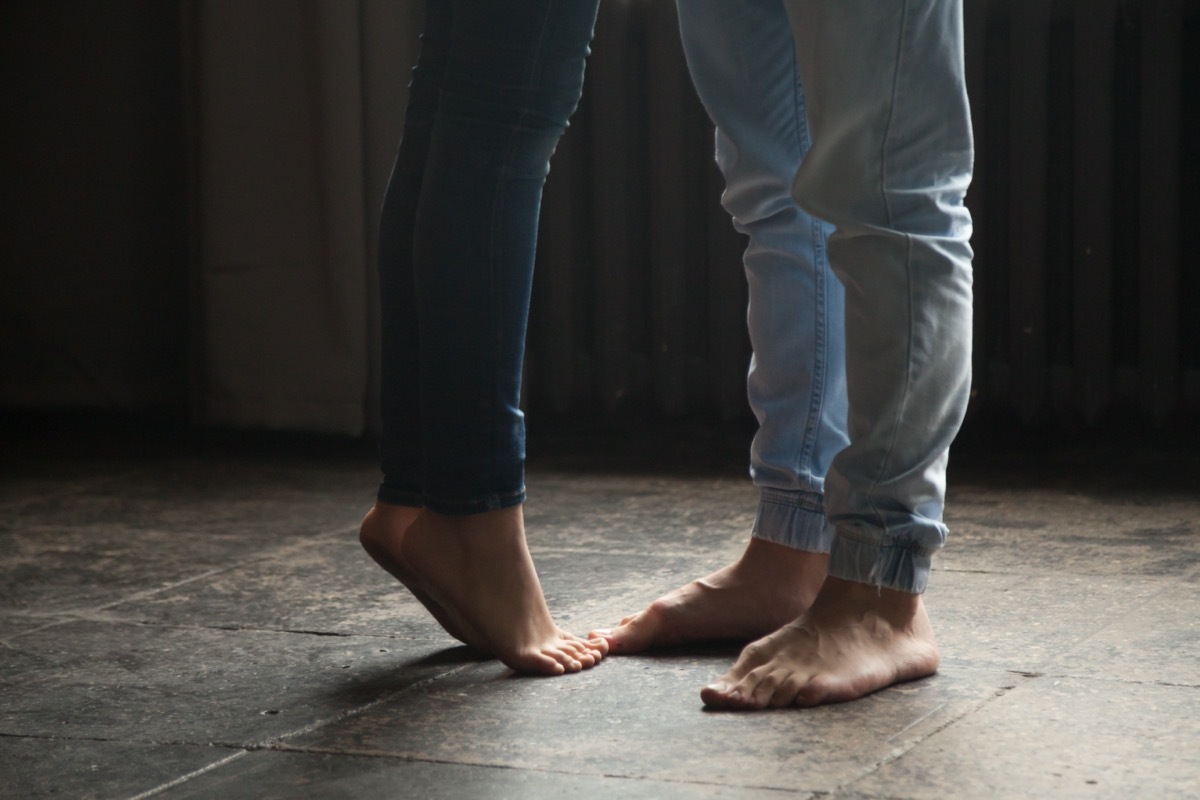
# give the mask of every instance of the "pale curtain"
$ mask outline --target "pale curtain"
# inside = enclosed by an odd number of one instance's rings
[[[377,212],[400,133],[407,82],[416,51],[421,4],[382,0],[191,0],[183,6],[186,76],[189,89],[194,247],[195,412],[202,422],[240,426],[313,430],[357,435],[373,426],[377,400],[375,265]]]

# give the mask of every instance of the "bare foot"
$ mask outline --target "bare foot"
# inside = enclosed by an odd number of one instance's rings
[[[431,614],[446,631],[463,643],[470,644],[445,611],[430,597],[423,584],[413,572],[404,564],[401,552],[404,536],[420,514],[421,509],[378,502],[367,514],[360,527],[360,542],[366,552],[382,567],[405,586]]]
[[[829,577],[810,610],[790,624],[746,647],[731,670],[716,682],[702,689],[701,697],[708,706],[732,709],[760,709],[768,707],[809,706],[853,700],[894,684],[934,674],[939,664],[938,647],[920,596]]]
[[[750,641],[777,629],[808,608],[825,578],[828,555],[796,550],[761,539],[752,538],[740,560],[708,576],[692,582],[661,597],[640,613],[627,617],[612,631],[595,631],[590,635],[606,638],[613,653],[634,653],[654,647],[690,642],[723,640]]]
[[[448,631],[479,650],[494,655],[514,670],[550,674],[578,671],[596,665],[609,650],[604,639],[585,640],[560,630],[551,618],[526,542],[521,506],[465,516],[447,516],[423,509],[405,532],[400,543],[400,564],[427,595],[430,609]]]

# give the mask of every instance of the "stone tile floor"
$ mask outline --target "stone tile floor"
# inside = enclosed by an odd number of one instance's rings
[[[171,426],[71,425],[50,432],[9,425],[0,476],[0,796],[90,798],[507,797],[686,798],[1200,797],[1200,461],[1182,448],[1102,446],[997,452],[976,445],[954,463],[947,516],[952,532],[926,595],[944,654],[939,675],[841,706],[748,714],[705,712],[697,689],[728,666],[738,649],[719,644],[609,660],[589,672],[557,679],[520,678],[451,641],[356,545],[357,522],[371,501],[377,474],[369,446],[344,440],[176,431]],[[755,493],[743,476],[744,433],[684,427],[603,439],[558,436],[532,448],[527,527],[549,600],[564,626],[578,630],[610,624],[681,582],[720,566],[740,552],[754,515]]]

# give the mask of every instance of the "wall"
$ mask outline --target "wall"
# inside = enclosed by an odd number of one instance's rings
[[[186,402],[188,358],[188,286],[184,183],[185,170],[177,5],[156,0],[114,2],[9,0],[0,5],[0,77],[3,100],[0,160],[0,405],[27,407],[182,407]]]
[[[213,302],[202,281],[205,253],[221,252],[204,221],[232,208],[244,176],[237,148],[222,148],[224,162],[204,162],[204,136],[239,119],[227,96],[285,99],[272,81],[329,88],[328,60],[358,82],[364,142],[350,164],[318,151],[329,142],[316,130],[295,132],[320,162],[359,173],[362,252],[343,270],[361,285],[335,332],[366,366],[335,380],[352,408],[333,428],[351,430],[374,418],[372,219],[400,121],[407,67],[415,52],[416,7],[377,0],[273,0],[269,7],[301,20],[304,27],[262,24],[264,3],[245,9],[233,0],[10,1],[0,5],[0,62],[5,102],[0,175],[0,407],[166,408],[208,421],[322,427],[320,420],[239,416],[248,385],[213,381],[214,340],[236,361],[246,355],[236,344],[256,330]],[[1200,273],[1195,264],[1200,204],[1200,106],[1190,101],[1200,90],[1200,20],[1194,0],[968,0],[968,59],[979,145],[977,181],[968,200],[977,218],[976,390],[971,424],[1057,425],[1089,431],[1122,420],[1171,430],[1194,426],[1200,412]],[[528,359],[527,403],[532,413],[715,419],[744,416],[745,290],[737,260],[741,244],[716,202],[721,181],[710,161],[711,133],[687,80],[670,2],[604,0],[582,106],[556,156],[547,194]],[[264,61],[260,75],[242,69],[198,87],[197,9],[255,17],[258,32],[216,30],[212,42],[238,41],[249,65],[255,41],[295,55],[302,70]],[[351,58],[330,47],[320,16],[342,10],[358,19]],[[261,203],[242,207],[239,231],[263,232],[273,211]],[[275,325],[274,334],[300,372],[307,368],[299,337]],[[247,153],[271,151],[270,127],[248,129]],[[303,201],[331,216],[336,211],[314,194]],[[325,119],[308,97],[314,127]]]

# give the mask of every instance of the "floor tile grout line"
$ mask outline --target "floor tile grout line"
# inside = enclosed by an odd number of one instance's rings
[[[147,739],[107,736],[68,736],[33,733],[18,733],[0,732],[0,739],[27,740],[73,743],[85,742],[90,743],[139,745],[151,747],[185,747],[235,751],[248,749],[246,744],[233,742],[205,741]]]
[[[331,638],[378,640],[396,642],[426,642],[432,640],[413,638],[408,638],[387,634],[376,634],[364,632],[345,632],[279,628],[261,626],[228,624],[224,625],[184,624],[126,619],[110,620],[98,618],[94,621],[102,621],[133,625],[142,627],[181,630],[219,631],[233,633],[263,633]]]
[[[1155,576],[1136,576],[1147,580],[1147,585],[1154,587],[1146,596],[1129,607],[1118,617],[1104,621],[1062,652],[1052,655],[1035,665],[1035,671],[1046,674],[1055,666],[1061,666],[1063,660],[1114,625],[1134,614],[1165,593],[1180,585],[1186,585],[1188,578],[1184,576],[1161,577]],[[1020,579],[1013,585],[1017,588],[1028,581],[1062,573],[1022,572],[996,572],[980,570],[961,570],[945,569],[939,571],[947,573],[970,574],[1005,575]],[[1068,577],[1101,578],[1117,578],[1123,575],[1101,575],[1072,573]],[[1008,670],[1020,674],[1020,670]]]
[[[57,614],[61,617],[25,631],[20,631],[3,640],[4,645],[12,640],[24,637],[54,627],[78,621],[100,621],[99,613],[123,604],[145,599],[227,571],[233,567],[219,567],[170,584],[151,589],[141,590],[123,598],[96,606],[84,608],[79,607],[66,609],[56,612],[47,612]]]
[[[124,604],[138,602],[201,581],[279,556],[292,550],[303,549],[315,546],[312,541],[304,540],[271,547],[255,555],[244,557],[237,563],[213,568],[201,573],[167,584],[149,589],[144,589],[114,600],[94,606],[70,608],[55,612],[47,612],[61,615],[61,619],[54,620],[26,631],[21,631],[6,638],[3,642],[74,621],[96,619],[92,615],[115,608]],[[334,535],[347,535],[355,529],[347,528],[312,534],[312,538]]]
[[[403,637],[389,634],[376,634],[365,632],[346,632],[280,628],[249,625],[219,625],[191,624],[151,621],[127,618],[113,618],[90,614],[79,613],[63,619],[47,623],[29,631],[23,631],[16,635],[23,636],[49,628],[73,622],[93,622],[146,628],[191,631],[218,631],[234,633],[267,633],[328,638],[362,639],[398,642],[433,642],[429,639],[422,638]],[[0,640],[0,646],[9,646],[8,640]]]
[[[240,751],[236,755],[263,750],[271,751],[395,759],[404,761],[532,771],[554,774],[586,775],[595,774],[611,778],[649,780],[659,782],[723,786],[732,784],[675,780],[664,778],[643,777],[606,773],[588,773],[532,767],[520,767],[483,761],[473,762],[400,755],[389,751],[295,745],[286,740],[359,715],[396,698],[477,666],[473,663],[462,665],[385,694],[368,703],[323,720],[318,720],[296,729],[256,743],[147,740],[107,737],[71,736],[54,736],[0,732],[0,739],[30,739],[54,741],[138,743],[159,746],[213,747]],[[836,789],[841,790],[878,768],[899,758],[921,743],[1028,684],[1014,684],[998,687],[991,696],[947,721],[901,750],[878,761],[870,768]],[[1029,679],[1061,679],[1107,683],[1121,683],[1169,688],[1200,689],[1199,685],[1136,681],[1109,681],[1099,678],[1046,674],[1028,674],[1015,670],[1004,670],[1008,674]],[[948,706],[943,704],[889,737],[888,741],[894,740]],[[153,791],[158,791],[179,784],[177,779]],[[741,787],[786,791],[774,786],[749,787]],[[198,775],[211,769],[213,764],[192,774]]]
[[[250,751],[243,749],[229,755],[224,758],[153,788],[128,798],[128,800],[143,800],[159,794],[233,762],[248,755]]]
[[[1026,675],[1019,671],[1010,670],[1013,674],[1034,681],[1043,681],[1048,680],[1061,681],[1065,680],[1097,683],[1106,685],[1125,686],[1139,686],[1163,688],[1195,689],[1200,691],[1200,683],[1189,684],[1176,682],[1135,680],[1116,678],[1108,678],[1089,675],[1081,675],[1068,672],[1048,672]]]
[[[399,689],[385,692],[370,702],[324,719],[316,720],[296,729],[268,739],[250,748],[259,749],[275,750],[291,739],[311,733],[329,725],[351,719],[405,694],[422,689],[440,680],[446,679],[477,666],[476,662],[461,665],[421,680]]]
[[[906,725],[900,730],[885,739],[889,744],[901,737],[909,731],[913,730],[927,720],[931,719],[935,715],[949,707],[949,703],[943,703]]]
[[[970,568],[953,566],[947,567],[934,565],[933,574],[1006,576],[1020,578],[1034,578],[1052,576],[1065,576],[1075,578],[1150,578],[1166,584],[1184,583],[1200,575],[1200,567],[1190,573],[1170,577],[1150,576],[1133,572],[1124,573],[1070,572],[1048,568],[1033,570],[1015,570],[999,568]],[[651,558],[671,557],[675,558],[720,559],[721,553],[709,550],[706,556],[694,550],[684,550],[665,552],[661,550],[648,550],[639,548],[625,549],[609,548],[554,545],[542,545],[530,540],[529,547],[532,555],[590,555],[643,556]],[[679,575],[681,584],[695,577],[690,575]],[[736,557],[741,550],[731,550],[732,556]]]
[[[457,766],[473,768],[507,770],[540,774],[606,778],[616,780],[642,781],[665,784],[688,786],[706,786],[736,789],[751,789],[792,794],[804,793],[810,796],[817,790],[807,789],[798,790],[774,786],[723,783],[712,781],[696,781],[635,775],[628,775],[589,771],[588,772],[494,763],[485,761],[463,761],[403,755],[380,750],[357,750],[326,747],[302,747],[286,745],[271,749],[276,752],[300,754],[314,754],[401,761],[406,763]]]
[[[127,800],[143,800],[180,785],[256,751],[285,751],[290,748],[281,747],[288,739],[311,733],[329,725],[356,717],[378,706],[406,693],[419,689],[436,681],[450,677],[476,665],[468,663],[394,691],[386,692],[370,702],[324,719],[316,720],[301,727],[256,743],[241,745],[238,751],[212,764],[184,775],[132,797]]]
[[[1062,666],[1064,660],[1080,650],[1084,646],[1103,633],[1144,608],[1172,589],[1184,583],[1183,579],[1177,578],[1163,580],[1161,585],[1141,600],[1128,607],[1121,615],[1107,620],[1089,633],[1081,638],[1064,651],[1053,656],[1044,664],[1047,669],[1054,666]]]
[[[86,609],[82,609],[75,613],[93,613],[105,611],[127,603],[135,602],[177,589],[187,585],[213,577],[235,569],[236,565],[219,566],[204,572],[167,585],[139,591],[125,597]],[[251,561],[259,560],[252,557]]]
[[[991,703],[996,702],[1018,689],[1017,685],[999,687],[988,697],[938,726],[924,735],[917,737],[907,745],[898,747],[863,770],[857,775],[836,787],[829,794],[836,796],[841,792],[850,790],[853,785],[886,766],[899,760],[919,746],[940,733],[956,725],[963,720],[988,707]],[[903,730],[908,730],[947,706],[943,705],[928,714],[920,720],[915,721]],[[904,732],[900,731],[887,741],[890,741]]]
[[[844,791],[851,790],[854,784],[885,766],[902,758],[917,747],[931,738],[990,706],[993,702],[999,702],[1013,692],[1020,691],[1030,684],[1015,684],[1000,687],[989,697],[926,734],[916,739],[906,747],[898,748],[852,779],[840,785],[827,794],[838,796]],[[1101,678],[1043,673],[1027,674],[1017,670],[1005,670],[1015,677],[1021,677],[1037,681],[1048,679],[1086,681],[1105,683],[1191,689],[1200,689],[1200,685],[1180,684],[1156,682],[1109,680]],[[905,728],[906,731],[922,721],[918,720]],[[921,719],[928,719],[935,711]],[[902,735],[903,730],[895,735]]]
[[[1142,686],[1168,688],[1200,689],[1200,683],[1193,684],[1176,682],[1136,680],[1040,670],[1034,671],[994,666],[985,664],[977,665],[960,662],[950,663],[943,662],[939,674],[943,672],[947,674],[956,671],[990,674],[1002,673],[1025,679],[1029,681],[1064,680],[1091,682],[1108,685]]]

